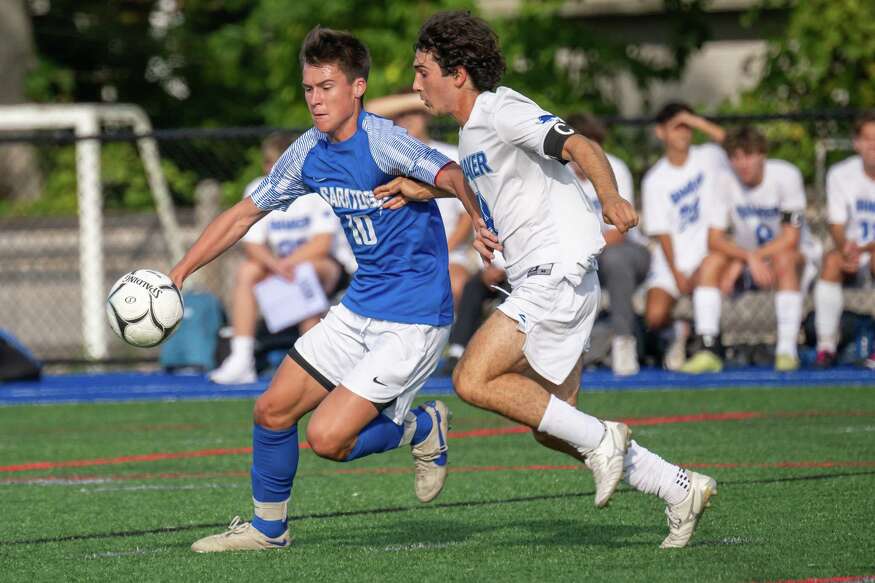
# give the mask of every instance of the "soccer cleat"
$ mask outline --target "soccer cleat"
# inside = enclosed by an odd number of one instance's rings
[[[827,369],[832,367],[835,363],[836,357],[835,353],[827,350],[818,350],[816,356],[814,367],[818,369]]]
[[[690,332],[689,324],[686,321],[680,320],[675,323],[674,330],[674,337],[665,354],[663,362],[664,368],[671,371],[677,371],[683,366],[686,361],[686,354],[687,344]]]
[[[688,495],[679,503],[667,506],[665,511],[669,528],[669,534],[661,543],[660,548],[681,548],[686,546],[691,538],[698,521],[704,512],[706,508],[710,506],[710,498],[717,494],[717,482],[711,477],[688,470],[690,481],[690,489]]]
[[[208,374],[209,380],[217,384],[245,384],[257,382],[257,375],[255,367],[255,362],[253,358],[236,358],[232,356],[223,361],[222,365]]]
[[[639,367],[637,349],[637,339],[633,336],[615,336],[612,342],[611,363],[613,373],[618,376],[625,376],[634,375],[639,372]]]
[[[631,432],[626,424],[617,422],[603,421],[606,430],[598,446],[585,453],[585,465],[592,471],[596,489],[594,505],[600,508],[605,506],[616,489],[623,475],[624,459],[631,437]]]
[[[291,540],[288,528],[281,536],[274,538],[269,538],[259,531],[249,522],[242,521],[238,515],[231,522],[228,528],[225,532],[200,539],[191,545],[191,549],[195,552],[201,553],[246,550],[260,550],[284,548],[290,546]]]
[[[775,370],[779,372],[790,372],[797,371],[800,367],[799,359],[795,356],[783,354],[777,354],[775,360]]]
[[[690,374],[715,373],[723,371],[723,362],[715,353],[709,350],[702,350],[698,352],[679,369],[679,372]]]
[[[426,402],[422,407],[432,419],[432,429],[428,436],[420,443],[411,447],[411,451],[415,464],[415,492],[418,499],[422,502],[429,502],[439,495],[444,485],[446,479],[448,468],[447,447],[446,438],[450,413],[445,403],[439,400]]]

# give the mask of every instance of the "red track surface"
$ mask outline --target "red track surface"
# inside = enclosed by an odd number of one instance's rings
[[[163,452],[105,458],[57,461],[42,461],[0,466],[0,473],[11,473],[66,468],[153,462],[163,460],[221,456],[228,455],[243,455],[251,453],[251,447],[211,449],[176,452]],[[771,413],[750,412],[703,413],[688,415],[634,418],[621,419],[630,426],[651,426],[668,424],[728,421],[736,421],[769,417],[826,416],[853,416],[872,415],[874,412],[814,412]],[[529,428],[518,425],[509,427],[475,429],[449,433],[448,438],[453,439],[500,436],[525,433],[529,432]],[[802,461],[798,462],[782,462],[778,465],[752,465],[747,467],[770,467],[803,468],[835,467],[839,464],[858,463],[863,465],[853,467],[869,467],[867,462]],[[693,468],[727,468],[742,467],[736,464],[689,464]],[[309,443],[301,442],[301,449],[309,449]],[[564,467],[544,467],[541,469],[564,469]],[[461,471],[461,467],[454,470]]]

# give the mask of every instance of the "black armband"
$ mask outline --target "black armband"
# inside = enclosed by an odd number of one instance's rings
[[[562,154],[565,142],[573,135],[575,134],[575,130],[568,125],[563,121],[559,119],[548,131],[544,139],[543,147],[545,155],[558,161],[565,165],[568,161],[563,159]]]
[[[782,211],[781,216],[781,224],[790,226],[798,228],[802,227],[804,220],[804,212],[800,210],[794,211]]]

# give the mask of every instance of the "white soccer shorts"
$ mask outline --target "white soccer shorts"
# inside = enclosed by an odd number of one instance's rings
[[[590,337],[599,306],[601,292],[597,272],[587,271],[580,277],[569,279],[561,274],[537,274],[526,277],[497,309],[518,323],[518,329],[526,335],[523,352],[531,368],[545,379],[557,385],[565,381],[582,354],[589,349]],[[574,279],[579,279],[580,283],[575,286]]]
[[[378,405],[387,405],[382,413],[398,424],[402,423],[417,393],[435,368],[449,336],[450,327],[399,323],[364,317],[353,312],[341,303],[330,309],[325,318],[296,341],[289,355],[329,390],[341,384],[354,393]]]
[[[653,288],[658,288],[663,290],[676,299],[681,296],[677,283],[667,261],[661,246],[656,246],[651,253],[651,263],[650,270],[644,282],[644,286],[647,291]],[[704,254],[695,265],[690,270],[682,270],[685,276],[690,277],[694,274],[701,264],[704,258]]]

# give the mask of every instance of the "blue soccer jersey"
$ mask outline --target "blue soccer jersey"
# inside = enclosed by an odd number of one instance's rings
[[[331,142],[326,134],[312,128],[295,141],[278,161],[272,170],[251,195],[255,204],[263,210],[286,209],[297,197],[316,192],[332,207],[339,218],[358,263],[358,269],[342,301],[350,310],[362,316],[395,322],[444,326],[452,323],[453,307],[449,281],[447,241],[438,208],[433,200],[423,203],[409,203],[398,210],[383,210],[381,201],[374,198],[373,189],[397,176],[407,176],[432,185],[438,173],[450,160],[444,155],[413,138],[390,121],[363,111],[359,116],[357,131],[349,139],[336,143]]]

